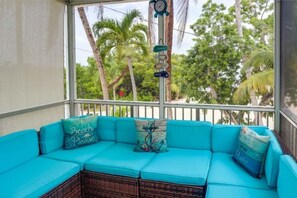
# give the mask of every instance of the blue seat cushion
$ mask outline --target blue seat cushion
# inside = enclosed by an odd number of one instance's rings
[[[37,157],[5,173],[0,175],[0,184],[1,182],[0,190],[1,194],[0,197],[18,198],[21,197],[39,197],[44,194],[48,192],[59,185],[79,172],[80,170],[79,166],[75,163],[63,162],[41,157]]]
[[[174,148],[168,148],[169,151],[165,153],[159,153],[146,167],[141,170],[141,179],[160,181],[180,184],[201,186],[205,185],[209,169],[211,158],[211,151],[203,150],[197,150]]]
[[[140,170],[156,155],[155,153],[143,152],[133,152],[135,145],[129,144],[117,143],[103,152],[97,155],[93,158],[85,163],[85,170],[109,174],[138,178],[140,174]]]
[[[37,131],[33,130],[26,130],[13,133],[0,137],[0,174],[4,173],[4,172],[14,168],[15,167],[33,158],[38,156],[39,152],[38,143]],[[1,190],[0,192],[0,197],[1,195]]]
[[[74,162],[80,165],[81,171],[84,167],[84,163],[96,155],[102,152],[114,144],[116,144],[114,142],[106,141],[100,141],[100,142],[93,144],[84,146],[74,149],[69,150],[63,149],[58,150],[42,156],[45,157],[57,160],[67,161],[70,162]]]
[[[208,184],[221,184],[234,185],[238,186],[254,188],[263,189],[267,189],[269,188],[266,183],[266,179],[264,175],[260,180],[259,178],[255,178],[248,173],[232,159],[232,155],[231,154],[221,153],[213,153],[208,178]]]
[[[216,185],[212,184],[207,186],[206,197],[207,198],[217,198],[221,197],[232,198],[278,198],[278,193],[274,190],[266,190],[243,187],[228,185]]]
[[[277,185],[279,187],[277,188],[280,198],[296,198],[297,194],[297,164],[295,160],[290,156],[286,155],[282,155],[284,156],[281,156],[279,166],[279,173]]]

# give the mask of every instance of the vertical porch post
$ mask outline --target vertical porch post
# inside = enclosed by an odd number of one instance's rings
[[[275,25],[274,32],[275,39],[274,44],[274,106],[275,110],[274,123],[274,129],[278,134],[280,131],[280,106],[281,102],[280,89],[280,74],[281,76],[280,67],[280,14],[281,16],[280,9],[280,2],[281,1],[277,0],[275,2],[275,22],[274,27]]]
[[[68,95],[69,99],[69,110],[70,116],[75,116],[76,114],[75,101],[77,96],[76,89],[76,82],[75,55],[75,6],[74,6],[69,3],[67,5],[67,36],[68,56],[68,67],[69,91]]]
[[[164,102],[165,104],[165,79],[161,77],[159,79],[159,117],[160,119],[164,119],[165,115]],[[164,20],[164,16],[158,16],[158,43],[161,39],[165,45],[165,34],[164,27],[165,29]],[[160,71],[161,71],[165,70],[161,68]]]

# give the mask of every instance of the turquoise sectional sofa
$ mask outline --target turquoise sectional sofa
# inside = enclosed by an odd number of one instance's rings
[[[81,184],[72,186],[71,188],[81,188],[81,193],[69,197],[186,197],[231,198],[235,197],[248,198],[272,198],[276,197],[285,198],[297,197],[297,164],[289,155],[283,155],[281,148],[272,132],[265,127],[250,127],[256,132],[263,135],[269,135],[271,139],[267,152],[264,170],[265,174],[261,179],[254,178],[241,167],[233,161],[232,156],[236,148],[241,126],[219,125],[213,125],[208,122],[167,120],[167,138],[168,152],[161,153],[143,152],[133,152],[137,140],[135,123],[133,118],[121,118],[98,116],[97,131],[100,142],[70,150],[64,150],[64,133],[61,120],[41,127],[39,135],[40,152],[38,148],[37,132],[33,130],[23,131],[0,137],[0,158],[5,163],[0,163],[0,197],[38,197],[45,194],[52,193],[73,177],[78,177]]]

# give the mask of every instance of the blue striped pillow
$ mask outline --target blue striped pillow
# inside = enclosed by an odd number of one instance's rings
[[[248,173],[254,177],[260,178],[262,176],[265,160],[265,158],[267,150],[270,140],[270,136],[263,136],[258,134],[252,130],[247,127],[243,127],[240,133],[238,146],[233,156],[233,160],[244,168]]]

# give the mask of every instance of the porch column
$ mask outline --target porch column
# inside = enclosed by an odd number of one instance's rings
[[[165,117],[165,111],[164,107],[165,99],[165,78],[161,77],[159,79],[159,117],[160,119],[164,119]],[[164,20],[164,16],[158,16],[158,43],[161,39],[164,42],[165,42],[165,33],[164,28],[165,30]],[[162,69],[161,67],[160,71],[164,71],[166,69]],[[166,45],[167,43],[163,43]]]
[[[76,114],[76,110],[75,103],[74,103],[77,97],[76,86],[76,71],[75,64],[76,60],[75,53],[75,6],[71,5],[72,4],[67,4],[67,38],[68,54],[67,58],[68,62],[67,67],[68,65],[68,82],[69,84],[67,96],[69,100],[69,112],[70,116],[75,116]]]
[[[275,37],[274,46],[274,106],[275,110],[274,123],[274,129],[278,134],[280,131],[280,105],[281,101],[280,92],[280,46],[280,1],[275,1],[275,22],[274,27],[275,25],[274,32]]]

